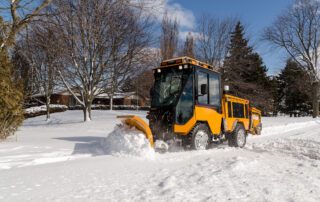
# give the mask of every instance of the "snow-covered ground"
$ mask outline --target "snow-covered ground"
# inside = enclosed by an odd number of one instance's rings
[[[125,128],[113,130],[118,122],[115,115],[128,114],[137,114],[144,117],[146,112],[132,111],[93,111],[93,121],[83,124],[81,111],[69,111],[52,114],[51,122],[46,122],[43,116],[26,120],[16,135],[5,141],[0,143],[0,201],[320,201],[320,119],[279,117],[263,119],[263,131],[261,136],[249,136],[247,145],[244,149],[231,148],[226,145],[216,146],[206,151],[183,151],[160,154],[153,151],[137,131],[129,131]]]

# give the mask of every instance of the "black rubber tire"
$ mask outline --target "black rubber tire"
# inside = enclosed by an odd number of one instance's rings
[[[229,146],[236,147],[244,148],[243,147],[245,146],[246,142],[247,132],[246,133],[245,129],[242,124],[237,124],[234,130],[231,134],[229,134],[228,142]]]
[[[211,138],[210,131],[207,125],[208,124],[197,124],[193,129],[190,134],[191,138],[191,140],[190,144],[192,150],[205,150],[209,148],[211,142]],[[197,136],[200,135],[202,135],[198,133],[200,132],[204,132],[202,134],[206,135],[207,137],[206,145],[202,148],[199,147],[197,143]]]

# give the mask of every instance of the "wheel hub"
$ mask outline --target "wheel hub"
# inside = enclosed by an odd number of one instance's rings
[[[207,146],[208,142],[208,134],[207,136],[206,132],[202,131],[198,131],[195,137],[195,149],[198,150],[205,150]]]
[[[244,146],[245,142],[245,134],[244,130],[240,130],[238,131],[237,140],[238,146],[240,147]]]

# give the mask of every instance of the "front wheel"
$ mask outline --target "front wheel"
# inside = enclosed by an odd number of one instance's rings
[[[198,150],[205,150],[209,148],[210,142],[210,134],[208,126],[205,124],[197,124],[193,130],[192,129],[191,136],[191,149]]]
[[[233,132],[231,133],[229,138],[228,139],[229,146],[231,146],[243,148],[245,146],[246,142],[247,133],[246,133],[245,129],[242,124],[237,124],[237,125]]]

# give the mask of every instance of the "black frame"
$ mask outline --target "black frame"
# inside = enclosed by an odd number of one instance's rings
[[[193,97],[192,104],[193,102],[192,110],[192,114],[194,114],[195,104],[196,97],[194,96],[196,95],[195,88],[195,83],[196,85],[195,78],[195,68],[192,66],[188,64],[188,68],[192,68],[191,71],[192,80],[193,90]],[[177,115],[176,112],[177,114],[176,108],[179,101],[181,97],[181,93],[180,96],[178,100],[177,98],[177,102],[175,104],[174,110],[174,114],[175,120]],[[181,124],[182,123],[177,123],[176,120],[174,122],[175,124],[182,125],[186,124],[192,117],[192,115],[188,120]],[[183,91],[183,87],[182,90],[181,92]]]

